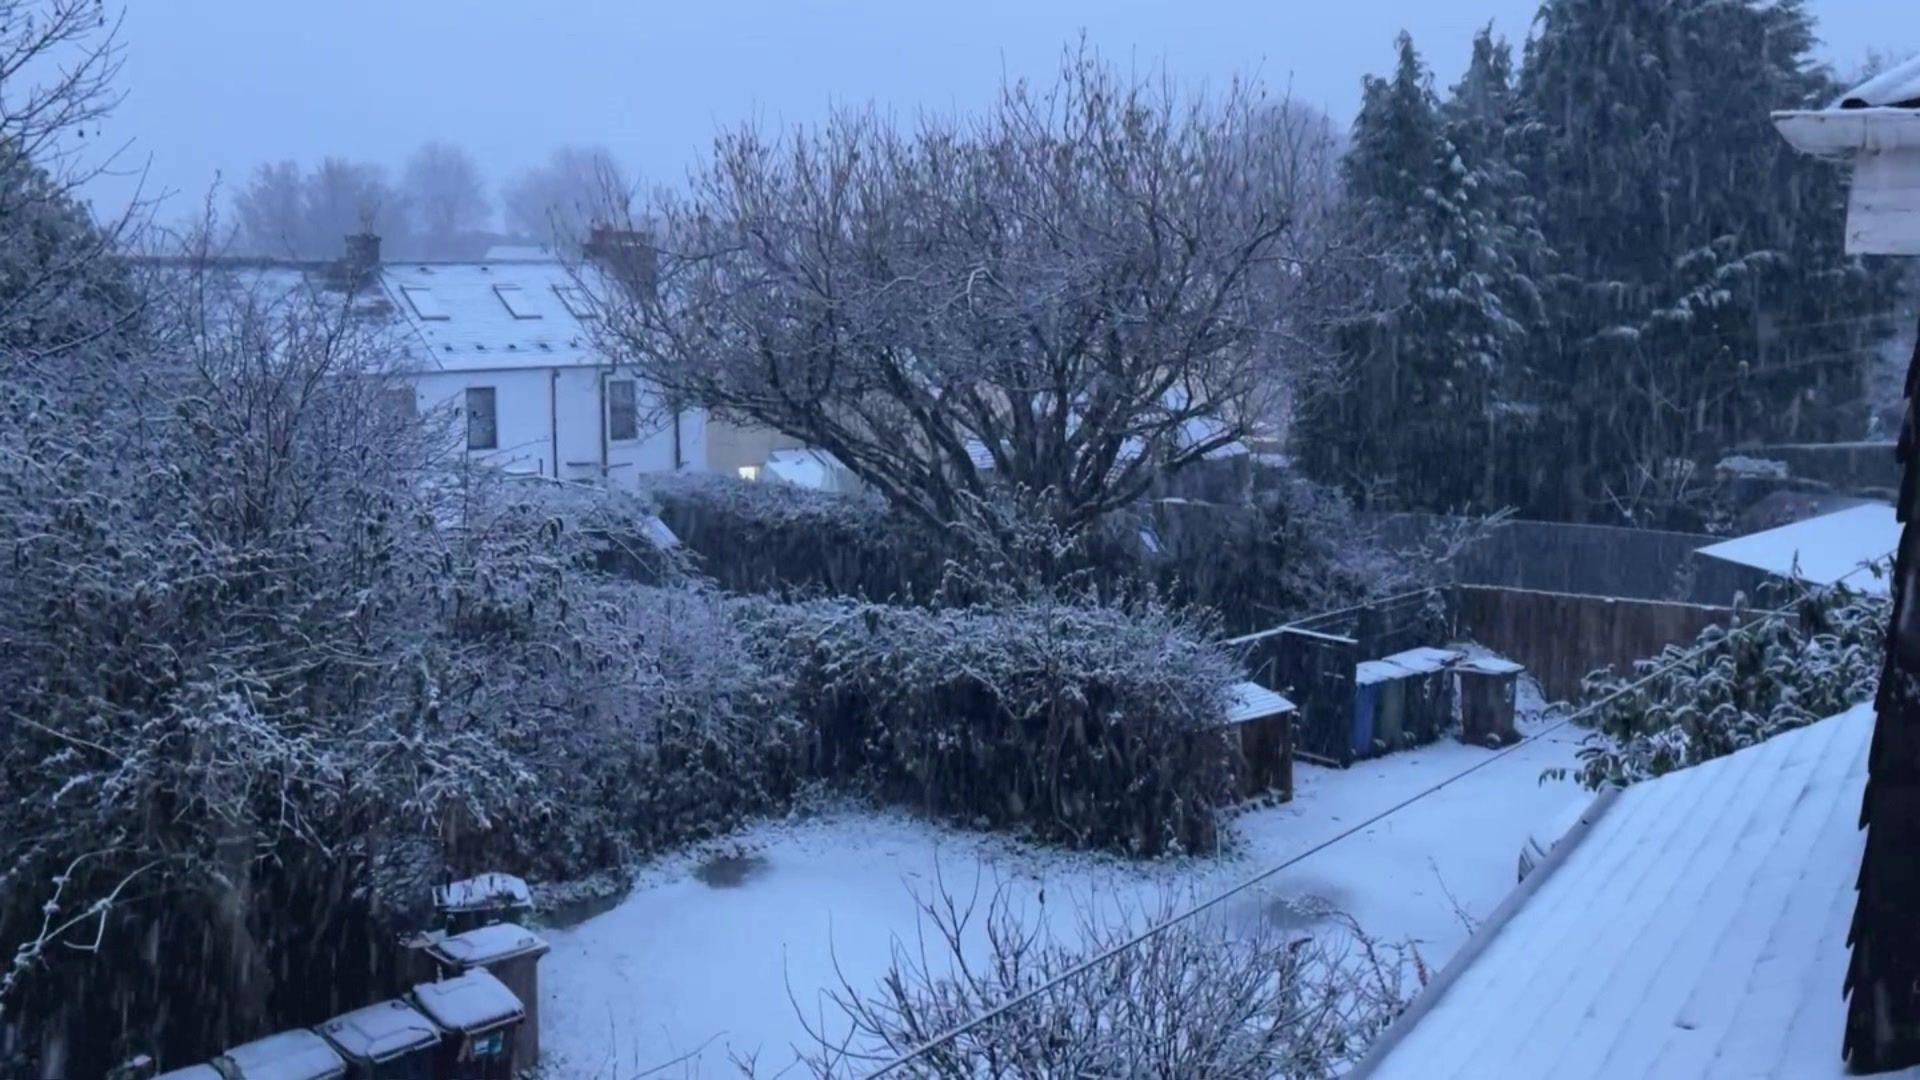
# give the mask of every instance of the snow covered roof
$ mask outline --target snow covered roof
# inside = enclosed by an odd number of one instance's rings
[[[216,1059],[233,1080],[335,1080],[346,1075],[346,1062],[318,1035],[303,1028],[281,1032],[231,1049]]]
[[[1858,825],[1874,713],[1865,705],[1727,756],[1630,787],[1588,813],[1584,834],[1577,831],[1511,896],[1394,1026],[1354,1076],[1432,1078],[1510,1076],[1601,1077],[1840,1077],[1845,1006],[1841,997],[1856,872],[1864,841]]]
[[[588,321],[594,316],[590,301],[578,288],[566,267],[556,262],[474,263],[388,263],[383,264],[379,282],[399,317],[413,333],[418,361],[424,366],[460,370],[596,365],[604,362],[593,345]]]
[[[1843,95],[1834,107],[1845,109],[1888,107],[1895,108],[1920,109],[1920,54],[1883,72]]]
[[[470,1035],[523,1019],[525,1010],[518,997],[498,979],[483,970],[474,970],[454,978],[415,986],[412,995],[421,1012],[445,1030]]]
[[[514,923],[499,923],[452,935],[435,942],[428,950],[454,965],[465,966],[487,965],[521,955],[546,952],[548,947],[545,941],[525,928]]]
[[[1422,647],[1401,652],[1385,657],[1382,662],[1393,665],[1415,674],[1426,674],[1442,670],[1462,658],[1463,654],[1457,651],[1428,647]]]
[[[1274,716],[1295,711],[1296,707],[1289,699],[1270,689],[1252,682],[1239,682],[1229,688],[1226,715],[1226,723],[1233,724]]]
[[[434,904],[442,910],[456,912],[488,909],[499,906],[530,907],[532,903],[531,890],[524,880],[513,875],[495,872],[488,872],[466,879],[439,886],[434,889]]]
[[[546,245],[532,244],[497,244],[489,247],[482,260],[489,263],[515,261],[531,261],[548,262],[557,261],[553,252]]]
[[[1876,575],[1873,568],[1890,560],[1898,544],[1901,530],[1892,506],[1877,501],[1700,548],[1698,554],[1759,569],[1778,576],[1826,586],[1842,583],[1860,592],[1887,596],[1888,578]]]
[[[337,1016],[319,1027],[320,1034],[342,1054],[358,1063],[380,1063],[438,1042],[441,1032],[425,1016],[403,1001],[391,1000]]]
[[[773,450],[766,459],[763,468],[766,477],[803,487],[819,490],[832,490],[836,489],[835,474],[844,468],[835,456],[825,450],[803,449]]]

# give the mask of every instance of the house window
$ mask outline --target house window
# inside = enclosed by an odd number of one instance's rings
[[[418,318],[422,320],[442,321],[450,319],[450,313],[427,286],[402,286],[400,291]]]
[[[592,300],[580,287],[573,285],[555,285],[554,290],[570,314],[576,318],[584,320],[595,318],[597,313]]]
[[[515,320],[539,319],[543,317],[540,311],[534,307],[529,296],[520,286],[513,284],[497,284],[492,287],[494,292]]]
[[[498,447],[496,404],[496,392],[494,387],[469,387],[466,392],[467,444],[469,450],[492,450]]]
[[[613,380],[608,383],[608,408],[609,438],[613,440],[631,440],[637,437],[636,383],[632,380]]]

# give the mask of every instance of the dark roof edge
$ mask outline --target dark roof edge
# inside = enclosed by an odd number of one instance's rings
[[[1365,1056],[1347,1076],[1349,1080],[1364,1080],[1372,1075],[1389,1054],[1412,1031],[1529,900],[1575,851],[1600,819],[1606,814],[1623,789],[1611,786],[1597,795],[1572,828],[1557,842],[1540,865],[1517,884],[1407,1008],[1372,1045]]]

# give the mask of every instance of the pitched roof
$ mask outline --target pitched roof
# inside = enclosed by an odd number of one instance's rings
[[[1836,108],[1893,108],[1920,109],[1920,54],[1883,72],[1845,94],[1837,104]]]
[[[1430,1078],[1503,1076],[1620,1077],[1724,1076],[1802,1078],[1846,1075],[1840,1055],[1845,1009],[1841,996],[1855,876],[1864,840],[1857,823],[1874,714],[1866,705],[1715,760],[1627,788],[1535,874],[1429,988],[1356,1075]]]
[[[379,283],[411,335],[414,358],[424,366],[447,370],[469,370],[594,365],[605,362],[593,345],[590,323],[593,311],[564,266],[556,262],[468,263],[388,263],[383,264]]]
[[[1270,689],[1252,682],[1239,682],[1228,688],[1227,699],[1226,722],[1232,724],[1294,712],[1296,707],[1289,699]]]
[[[1700,548],[1699,554],[1760,569],[1772,574],[1824,586],[1843,583],[1859,592],[1887,596],[1888,583],[1883,564],[1889,563],[1899,542],[1900,528],[1892,507],[1876,501]]]

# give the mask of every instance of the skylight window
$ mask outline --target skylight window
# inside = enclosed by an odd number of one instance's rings
[[[450,319],[450,314],[444,305],[432,294],[431,289],[425,286],[402,286],[401,292],[419,319],[442,321]]]
[[[571,315],[578,319],[594,319],[597,314],[591,300],[580,287],[573,285],[555,285],[554,289]]]
[[[497,284],[492,287],[494,292],[514,318],[518,320],[539,319],[544,316],[532,305],[530,296],[517,284]]]

